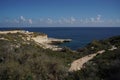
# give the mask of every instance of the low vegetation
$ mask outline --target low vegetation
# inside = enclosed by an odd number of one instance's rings
[[[94,40],[83,48],[81,48],[77,49],[77,53],[78,52],[83,56],[94,53],[100,50],[106,50],[106,51],[114,46],[120,48],[120,36],[115,36],[107,39],[101,40]]]
[[[33,37],[40,36],[38,35],[46,36],[46,34],[44,33],[33,32],[32,36],[33,34]]]
[[[111,38],[106,40],[100,41],[94,41],[86,46],[87,47],[82,48],[75,52],[66,47],[64,47],[62,51],[53,51],[49,49],[44,49],[42,48],[33,41],[28,41],[25,39],[26,37],[27,36],[20,33],[10,34],[10,33],[6,35],[0,34],[0,80],[118,80],[120,72],[119,70],[120,68],[120,48],[119,50],[120,42],[120,36]],[[110,46],[114,45],[118,47],[118,49],[114,51],[108,51],[104,54],[100,55],[98,55],[93,59],[85,64],[85,67],[80,71],[72,72],[68,72],[71,62],[75,60],[88,54],[93,54],[91,53],[101,49],[106,49],[112,47]],[[38,33],[35,34],[38,35]],[[90,48],[93,47],[95,48]],[[108,74],[105,73],[107,72]]]
[[[70,73],[67,79],[70,80],[120,80],[120,75],[119,77],[120,73],[120,49],[119,49],[112,51],[108,51],[103,54],[99,55],[98,55],[94,58],[85,64],[84,63],[84,68],[82,68],[82,70]]]

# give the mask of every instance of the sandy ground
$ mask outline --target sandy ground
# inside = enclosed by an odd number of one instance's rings
[[[92,59],[93,57],[94,59],[94,56],[98,55],[96,54],[101,54],[105,52],[105,50],[101,50],[93,54],[91,54],[76,60],[71,63],[71,67],[69,68],[69,72],[80,70],[81,70],[81,69],[85,63]],[[107,50],[112,51],[118,48],[114,46],[111,47],[113,48]]]
[[[91,54],[76,60],[71,63],[71,67],[69,69],[70,72],[79,70],[84,66],[82,65],[90,60],[99,53],[100,54],[104,53],[105,51],[106,50],[102,50],[100,51],[96,52],[98,53]]]

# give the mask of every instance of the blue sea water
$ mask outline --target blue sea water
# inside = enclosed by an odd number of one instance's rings
[[[107,38],[114,36],[120,35],[120,27],[38,27],[40,28],[36,27],[32,28],[28,27],[26,28],[25,26],[24,28],[20,28],[18,29],[22,29],[35,32],[42,32],[48,34],[49,37],[59,38],[72,39],[72,42],[68,43],[65,43],[60,46],[66,46],[74,50],[80,48],[80,47],[84,47],[85,45],[89,43],[93,40],[97,40],[95,39],[99,40]],[[4,30],[15,29],[17,28],[0,28],[0,30]]]

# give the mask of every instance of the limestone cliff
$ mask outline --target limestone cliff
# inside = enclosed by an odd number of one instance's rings
[[[1,36],[2,35],[5,35],[4,37],[2,36],[0,38],[1,39],[7,40],[12,39],[15,41],[19,41],[15,39],[18,39],[14,36],[19,36],[19,39],[20,37],[23,41],[23,43],[27,43],[29,41],[33,41],[37,44],[45,49],[51,49],[55,51],[58,50],[60,50],[63,49],[53,44],[60,43],[69,42],[72,40],[70,39],[62,39],[48,38],[47,34],[41,33],[32,32],[21,30],[12,30],[10,31],[0,31]],[[14,34],[12,35],[13,37],[14,38],[9,38],[11,37],[6,35],[10,35],[10,34]]]

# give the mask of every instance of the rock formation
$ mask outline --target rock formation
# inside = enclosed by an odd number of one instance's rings
[[[69,42],[72,40],[70,39],[60,39],[52,38],[48,38],[47,34],[41,33],[36,33],[22,30],[12,30],[10,31],[0,31],[0,34],[5,34],[3,35],[11,34],[15,34],[19,33],[25,35],[23,36],[27,36],[25,37],[21,36],[21,38],[27,41],[28,39],[28,41],[32,40],[33,41],[37,43],[35,44],[37,44],[44,48],[45,49],[51,49],[55,51],[61,50],[62,48],[58,46],[56,46],[56,44],[60,44],[65,42]],[[0,39],[5,39],[7,38],[0,37]]]

